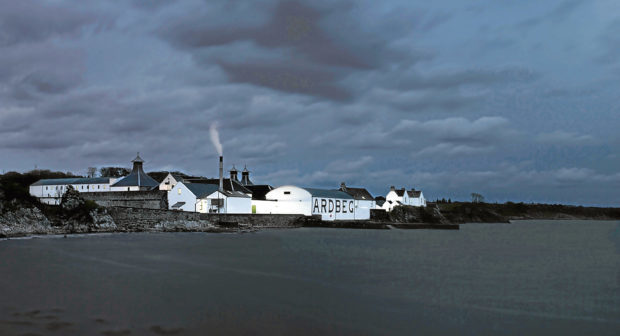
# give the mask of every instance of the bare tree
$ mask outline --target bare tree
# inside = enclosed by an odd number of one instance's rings
[[[91,178],[95,177],[95,176],[97,172],[97,168],[95,167],[88,167],[87,172],[87,177]]]
[[[484,202],[484,198],[481,194],[477,193],[471,193],[471,197],[472,203],[482,203]]]

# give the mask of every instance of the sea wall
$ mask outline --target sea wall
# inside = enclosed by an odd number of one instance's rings
[[[167,195],[166,191],[155,190],[153,191],[139,191],[103,192],[98,192],[80,193],[81,197],[87,200],[91,200],[104,207],[127,207],[153,209],[168,209]]]
[[[191,229],[195,229],[224,226],[242,226],[256,228],[276,228],[299,227],[303,225],[304,220],[306,220],[304,216],[296,215],[262,214],[204,214],[193,212],[189,212],[170,210],[127,207],[110,207],[108,212],[118,227],[130,231],[138,231],[162,228],[169,228],[173,227]]]
[[[299,227],[302,226],[303,222],[310,218],[306,218],[306,216],[295,214],[296,215],[286,214],[200,214],[200,219],[210,222],[214,225],[218,225],[218,223],[236,223],[242,226],[247,226],[259,228]]]

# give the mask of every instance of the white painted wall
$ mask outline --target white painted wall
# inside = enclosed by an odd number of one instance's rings
[[[70,184],[57,184],[59,185],[45,185],[29,186],[29,194],[40,199],[39,201],[46,204],[56,205],[60,204],[61,199]],[[110,185],[115,183],[117,179],[113,178],[110,178],[109,183],[97,184],[71,184],[74,189],[81,193],[92,192],[110,192]]]
[[[365,220],[370,219],[370,209],[375,209],[377,203],[373,200],[355,200],[355,219],[358,220]]]
[[[178,202],[185,202],[185,204],[177,210],[193,212],[197,211],[196,210],[197,200],[195,195],[182,183],[178,183],[174,188],[167,193],[168,199],[169,209],[172,209],[172,206]]]
[[[255,208],[257,214],[265,214],[280,213],[277,209],[278,202],[277,201],[269,200],[251,200],[251,206]]]
[[[358,216],[357,212],[359,205],[356,209],[356,201],[353,199],[346,199],[322,197],[313,197],[311,193],[302,188],[288,185],[276,188],[266,194],[267,201],[253,201],[257,213],[298,214],[309,216],[312,215],[320,215],[323,220],[365,220],[370,218],[369,210],[371,205],[374,207],[374,200],[363,204],[364,208]]]
[[[322,220],[330,221],[333,220],[349,220],[362,219],[360,218],[356,218],[355,209],[355,199],[350,199],[328,198],[322,197],[312,197],[312,215],[321,215]]]
[[[173,177],[171,173],[169,173],[164,180],[160,183],[159,188],[159,190],[163,190],[168,191],[172,190],[177,183],[181,181],[178,181]]]
[[[225,212],[231,214],[248,214],[252,213],[252,209],[251,198],[247,197],[228,197],[226,200],[226,205]]]
[[[310,193],[304,189],[295,186],[285,185],[272,190],[265,195],[266,200],[278,201],[271,208],[269,213],[280,214],[299,214],[308,216],[312,215],[311,204],[312,197]]]

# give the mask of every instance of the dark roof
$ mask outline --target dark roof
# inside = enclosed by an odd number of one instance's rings
[[[318,189],[314,188],[302,188],[307,191],[314,197],[336,198],[345,199],[352,199],[354,198],[350,195],[346,193],[339,190]]]
[[[219,187],[220,186],[212,184],[192,183],[185,183],[184,185],[198,198],[203,198],[217,191],[218,191]]]
[[[421,194],[421,191],[411,190],[412,191],[407,191],[408,196],[414,198],[419,198]]]
[[[175,209],[178,208],[182,207],[185,203],[186,202],[178,202],[174,204],[174,206],[173,204],[171,208]]]
[[[404,188],[402,189],[396,189],[395,191],[397,195],[397,196],[402,197],[404,194],[405,190]]]
[[[377,206],[381,206],[379,207],[384,206],[382,205],[386,202],[384,198],[383,200],[376,200],[376,201]]]
[[[146,187],[153,188],[159,186],[159,183],[148,175],[140,168],[132,170],[132,171],[129,175],[123,178],[111,186],[116,187],[126,187],[133,186]]]
[[[223,187],[225,191],[239,191],[243,193],[249,194],[252,192],[246,188],[238,181],[232,180],[228,178],[223,178]],[[189,182],[194,183],[199,183],[214,184],[219,186],[219,179],[209,178],[200,178],[198,179],[185,179]]]
[[[344,189],[343,191],[341,187],[340,190],[351,195],[354,199],[359,200],[374,200],[374,199],[370,193],[364,188],[359,188],[345,187],[345,191]]]
[[[50,179],[43,179],[36,182],[32,184],[32,186],[47,185],[58,185],[81,184],[106,184],[110,182],[111,177],[98,177],[96,178],[72,178]]]
[[[273,187],[269,185],[247,185],[244,187],[252,192],[252,199],[257,200],[266,200],[265,194],[274,189],[273,188]]]

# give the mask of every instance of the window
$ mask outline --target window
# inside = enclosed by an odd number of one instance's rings
[[[181,188],[178,189],[178,194],[181,195]]]
[[[100,189],[100,185],[99,186],[98,184],[97,189]]]
[[[46,190],[48,190],[48,187],[46,185]]]
[[[290,195],[292,193],[289,191],[284,191],[285,196],[286,195]]]

